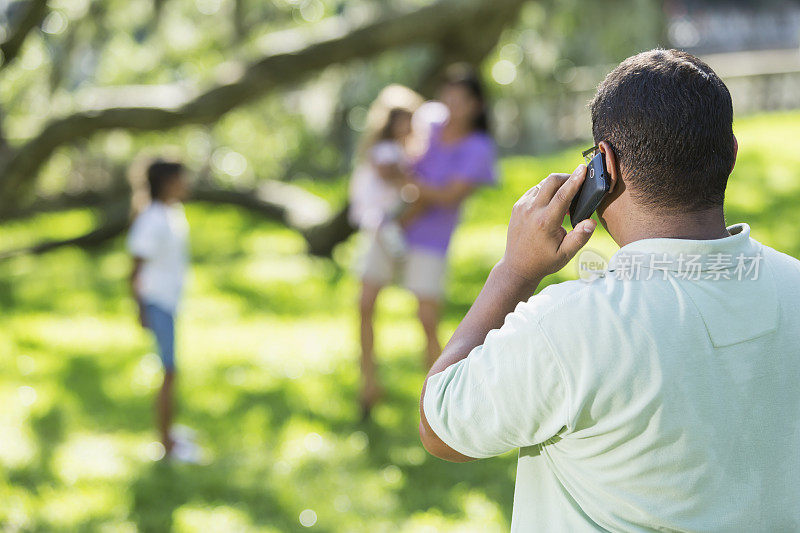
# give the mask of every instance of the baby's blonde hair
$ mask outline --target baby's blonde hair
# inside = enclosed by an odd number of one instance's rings
[[[398,84],[393,84],[382,89],[378,96],[371,105],[367,115],[366,126],[359,143],[356,155],[357,161],[364,161],[370,148],[380,140],[390,121],[400,110],[412,114],[424,101],[421,95],[409,88]]]

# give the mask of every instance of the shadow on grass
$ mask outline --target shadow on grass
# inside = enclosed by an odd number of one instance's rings
[[[104,432],[111,432],[119,430],[130,431],[145,431],[153,427],[152,396],[134,397],[123,399],[109,397],[103,386],[107,370],[102,369],[94,357],[74,357],[69,359],[58,378],[65,386],[65,392],[80,403],[80,413],[89,420],[93,426]],[[114,367],[120,368],[119,364]]]
[[[132,498],[131,518],[135,521],[139,531],[159,533],[173,530],[175,510],[187,504],[206,507],[228,506],[244,510],[253,524],[275,527],[286,532],[297,527],[297,518],[287,514],[278,497],[264,477],[253,475],[247,483],[232,482],[230,474],[241,466],[224,460],[207,466],[183,465],[161,461],[144,468],[130,487]]]
[[[66,434],[64,409],[56,405],[44,413],[33,417],[30,421],[30,425],[37,443],[38,454],[35,460],[24,467],[8,470],[8,477],[11,484],[17,485],[25,488],[32,493],[37,493],[44,483],[52,483],[57,480],[52,470],[52,459],[54,450],[64,439]]]

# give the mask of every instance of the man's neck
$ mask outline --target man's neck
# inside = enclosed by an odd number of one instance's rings
[[[631,213],[624,223],[613,236],[620,247],[639,240],[655,238],[689,239],[694,240],[709,240],[718,239],[730,236],[725,224],[723,208],[721,206],[700,211],[684,213],[665,214],[661,213]]]

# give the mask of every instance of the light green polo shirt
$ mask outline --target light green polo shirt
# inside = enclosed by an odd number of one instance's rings
[[[744,224],[728,227],[732,236],[716,240],[646,239],[624,246],[611,258],[607,272],[590,282],[578,280],[550,286],[516,308],[467,358],[429,379],[424,400],[425,415],[435,433],[452,448],[470,457],[489,458],[520,447],[512,521],[512,531],[800,531],[800,262],[750,239],[750,228]]]

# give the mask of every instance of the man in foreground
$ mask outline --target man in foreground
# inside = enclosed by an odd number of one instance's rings
[[[552,285],[530,298],[543,277],[561,269],[588,240],[596,224],[588,219],[567,234],[561,224],[584,178],[585,165],[571,175],[553,174],[521,197],[512,210],[505,255],[491,272],[485,286],[428,375],[422,394],[420,435],[428,452],[455,462],[492,457],[520,447],[512,523],[514,531],[800,531],[800,313],[800,262],[752,240],[746,223],[725,227],[723,208],[725,186],[736,159],[737,145],[732,130],[732,103],[726,86],[704,62],[684,52],[654,49],[623,61],[601,84],[591,106],[594,136],[611,175],[612,189],[598,209],[598,218],[621,248],[610,260],[607,272],[591,282],[575,281]]]

